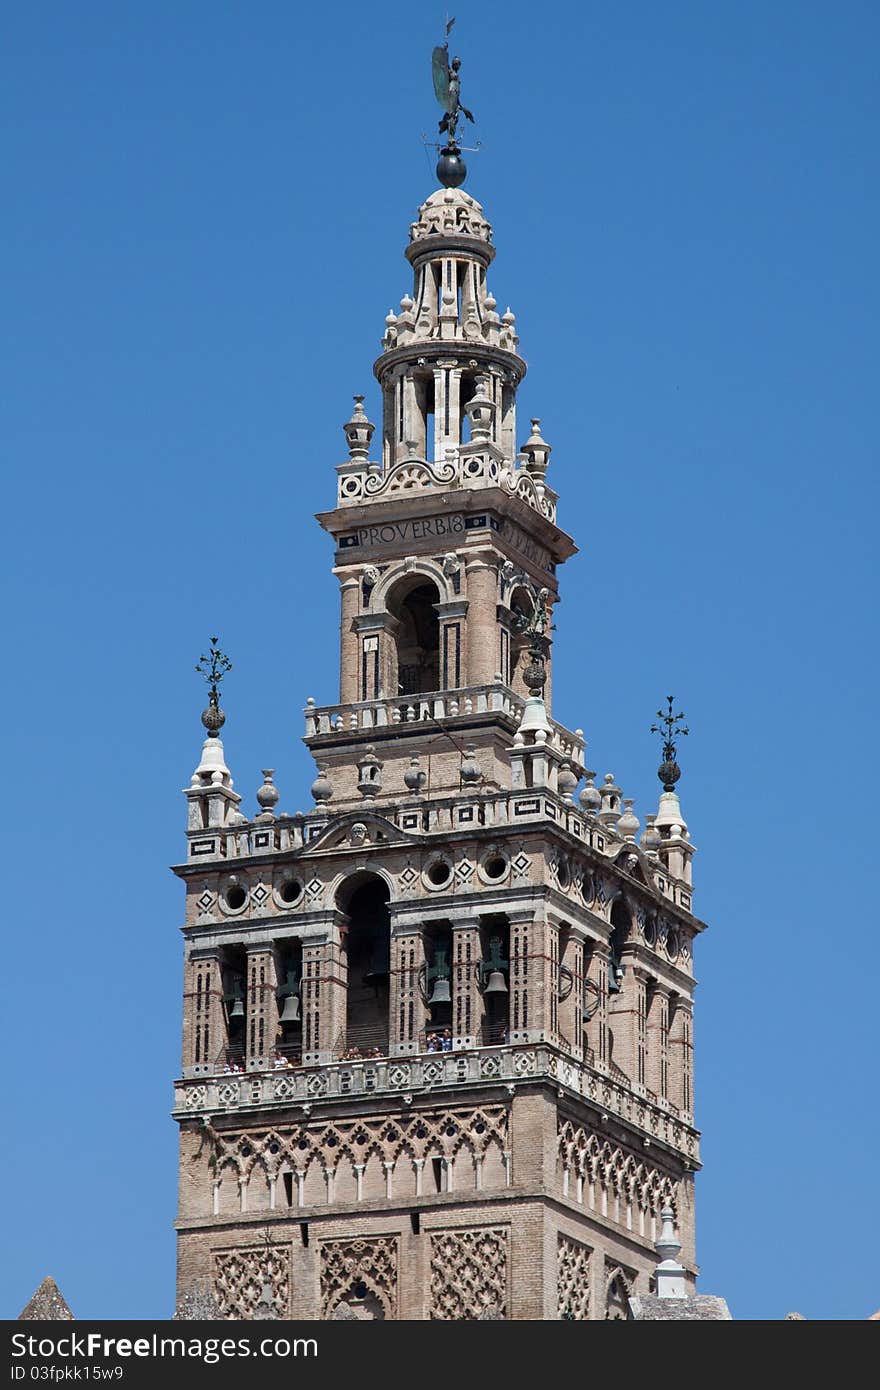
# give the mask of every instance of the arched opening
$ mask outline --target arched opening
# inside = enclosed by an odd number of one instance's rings
[[[373,874],[364,874],[347,881],[337,894],[337,902],[349,918],[345,941],[347,963],[346,1039],[341,1044],[342,1056],[349,1058],[387,1056],[389,1036],[390,937],[389,890],[384,880]]]
[[[424,995],[427,1012],[425,1039],[426,1051],[452,1051],[452,928],[447,922],[426,923],[423,934],[425,961]]]
[[[507,662],[508,670],[502,673],[506,676],[506,683],[522,698],[528,698],[533,692],[525,683],[522,673],[530,658],[529,652],[530,640],[523,630],[524,625],[532,621],[535,606],[533,595],[525,588],[520,586],[511,593],[509,604],[513,619]]]
[[[225,1037],[221,1048],[215,1060],[215,1065],[219,1071],[244,1071],[245,1056],[247,1003],[247,957],[243,946],[226,947],[221,953],[220,960],[223,994],[222,998],[225,1027]]]
[[[508,1041],[510,1022],[510,929],[506,918],[493,916],[482,919],[480,930],[481,959],[479,967],[484,1010],[481,1026],[481,1041],[484,1046],[503,1044]],[[523,989],[521,1027],[528,1027],[528,1006],[526,990]]]
[[[440,600],[440,594],[435,584],[423,576],[417,575],[395,587],[388,596],[388,610],[398,623],[396,639],[398,694],[406,695],[437,691],[440,685],[440,626],[436,606]]]
[[[301,1062],[302,1050],[302,944],[300,940],[288,939],[276,943],[276,957],[278,1025],[272,1066],[279,1067],[297,1065]]]

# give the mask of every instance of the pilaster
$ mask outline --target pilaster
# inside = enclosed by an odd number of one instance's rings
[[[481,1038],[483,1003],[477,980],[477,968],[480,956],[479,920],[475,917],[452,919],[452,991],[453,1045],[456,1049],[476,1047],[480,1044]]]
[[[279,1023],[276,992],[277,988],[276,968],[273,950],[261,945],[249,947],[247,951],[247,972],[246,976],[247,1008],[245,1042],[247,1071],[268,1067],[275,1046]]]

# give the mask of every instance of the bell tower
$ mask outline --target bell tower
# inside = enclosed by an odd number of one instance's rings
[[[317,518],[332,540],[341,611],[339,701],[305,704],[305,741],[317,764],[309,813],[283,814],[270,769],[246,815],[226,764],[218,683],[226,672],[216,640],[204,669],[211,686],[203,751],[190,787],[186,861],[175,869],[186,885],[184,1047],[174,1115],[181,1124],[178,1293],[229,1318],[572,1319],[624,1317],[630,1295],[650,1292],[662,1208],[671,1210],[680,1236],[683,1287],[695,1286],[693,1176],[700,1159],[692,1115],[692,945],[703,924],[692,914],[691,843],[675,789],[677,716],[665,715],[661,803],[644,830],[611,773],[598,789],[586,765],[584,736],[552,718],[552,617],[560,568],[576,548],[559,523],[540,420],[519,428],[516,401],[526,373],[513,312],[500,313],[488,281],[496,250],[484,208],[465,191],[454,126],[437,168],[442,185],[420,206],[405,248],[413,283],[386,321],[374,372],[380,391],[379,427],[355,396],[333,508]]]

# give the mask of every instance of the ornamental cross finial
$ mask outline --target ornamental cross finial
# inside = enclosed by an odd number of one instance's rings
[[[219,705],[219,687],[226,673],[233,669],[232,663],[219,647],[217,636],[212,636],[209,655],[202,654],[194,669],[205,679],[209,687],[209,706],[202,714],[202,723],[211,736],[217,735],[225,720],[225,716]]]
[[[525,683],[533,693],[541,693],[546,681],[545,648],[545,639],[548,628],[552,629],[548,608],[549,590],[545,588],[535,590],[529,585],[532,608],[531,614],[515,610],[512,625],[514,631],[521,633],[528,638],[529,644],[528,650],[530,659],[523,673]]]
[[[676,761],[676,739],[689,734],[689,729],[683,722],[685,717],[682,712],[673,713],[674,696],[669,695],[667,699],[667,711],[657,710],[657,717],[660,722],[651,726],[651,732],[660,734],[663,741],[663,761],[658,769],[658,776],[663,784],[664,791],[674,791],[675,783],[680,779],[681,770]]]

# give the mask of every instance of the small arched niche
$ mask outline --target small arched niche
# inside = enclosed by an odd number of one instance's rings
[[[389,889],[387,883],[378,875],[366,872],[352,876],[342,884],[337,894],[337,905],[349,917],[344,948],[347,962],[346,1039],[340,1041],[340,1050],[352,1056],[368,1057],[377,1053],[387,1057],[389,1035],[390,939]]]
[[[423,574],[414,574],[399,581],[390,591],[387,600],[387,609],[398,625],[395,639],[397,663],[397,694],[408,695],[438,691],[440,683],[440,624],[436,606],[440,601],[441,596],[435,583]]]

